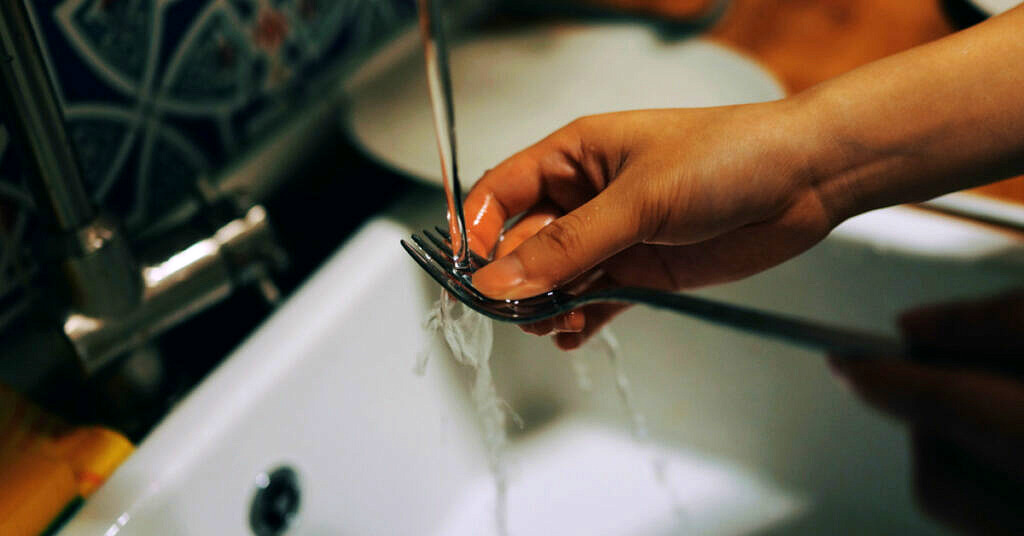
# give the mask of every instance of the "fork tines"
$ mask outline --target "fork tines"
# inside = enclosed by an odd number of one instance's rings
[[[441,265],[428,253],[421,248],[409,243],[404,240],[400,240],[401,244],[403,248],[428,274],[444,288],[457,296],[467,295],[467,292],[455,275],[450,273]]]
[[[454,260],[455,256],[451,247],[449,240],[444,240],[429,230],[425,228],[422,233],[435,247],[443,253],[446,260],[451,261],[451,266],[454,267]],[[470,255],[468,270],[470,272],[474,272],[483,265]]]
[[[406,250],[436,281],[463,301],[470,300],[476,309],[486,304],[503,303],[507,300],[496,300],[481,293],[472,285],[471,274],[488,263],[487,261],[475,253],[470,253],[470,269],[460,270],[455,268],[454,257],[449,242],[440,237],[449,237],[448,233],[439,227],[435,227],[436,233],[423,229],[422,235],[414,233],[410,236],[415,245],[410,244],[403,240],[402,245]],[[549,292],[540,295],[516,300],[507,304],[513,308],[542,306],[551,302],[554,297],[565,297],[559,293]],[[493,312],[487,312],[488,315],[497,318],[506,318],[503,316],[494,316]]]
[[[474,288],[468,276],[475,267],[468,271],[456,270],[450,248],[438,243],[439,239],[431,236],[430,231],[424,230],[423,234],[426,238],[414,233],[411,237],[416,246],[401,240],[403,248],[441,285],[461,299],[489,300]]]
[[[468,250],[471,267],[473,271],[488,264],[488,260],[478,255],[471,250]],[[447,251],[452,251],[448,245],[451,241],[451,236],[449,231],[439,226],[435,226],[434,228],[440,236],[444,238],[444,244],[446,244]]]

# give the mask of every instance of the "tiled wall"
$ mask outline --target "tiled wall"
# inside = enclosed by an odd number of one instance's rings
[[[122,219],[130,233],[144,227],[187,195],[197,175],[219,168],[255,140],[270,131],[293,111],[303,82],[337,61],[361,52],[382,35],[412,20],[415,0],[27,0],[63,106],[68,131],[78,151],[87,187],[98,204]],[[31,200],[23,186],[17,158],[0,116],[0,325],[17,276],[29,269],[19,265],[20,242],[32,226]]]
[[[8,130],[3,123],[3,110],[0,110],[0,327],[23,310],[26,304],[25,293],[18,291],[31,276],[32,267],[23,245],[33,220],[33,201],[23,183],[17,156],[11,146],[11,138]]]

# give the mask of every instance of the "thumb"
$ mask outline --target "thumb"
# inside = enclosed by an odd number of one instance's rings
[[[616,187],[623,182],[616,181],[588,202],[546,226],[507,255],[478,270],[473,276],[473,285],[484,294],[495,299],[521,299],[549,291],[577,277],[606,259],[639,241],[640,237],[640,216],[621,187]]]

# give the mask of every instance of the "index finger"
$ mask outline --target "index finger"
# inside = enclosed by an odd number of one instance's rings
[[[550,200],[564,210],[572,210],[597,192],[579,173],[573,139],[577,139],[569,128],[563,128],[537,143],[505,160],[496,167],[486,172],[470,191],[465,200],[464,207],[470,248],[479,255],[486,256],[495,248],[507,221],[546,200]]]

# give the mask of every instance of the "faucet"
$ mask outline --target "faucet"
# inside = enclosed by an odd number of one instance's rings
[[[280,296],[269,274],[287,261],[284,250],[278,246],[265,209],[259,205],[244,206],[240,199],[224,199],[229,195],[200,182],[197,196],[205,206],[219,209],[228,204],[230,217],[222,218],[206,236],[196,236],[195,228],[180,228],[164,241],[168,244],[187,244],[182,248],[170,247],[140,260],[132,250],[119,222],[96,207],[85,190],[80,164],[65,128],[63,115],[23,0],[0,0],[0,98],[16,140],[20,140],[32,177],[31,185],[40,213],[53,232],[60,273],[69,295],[53,328],[15,334],[19,341],[5,341],[4,348],[31,349],[38,356],[40,344],[49,346],[44,352],[68,348],[84,375],[91,375],[128,351],[142,345],[169,328],[229,296],[236,287],[255,282],[266,299],[274,304]],[[68,344],[53,344],[55,329]],[[24,355],[9,358],[24,360]]]
[[[68,253],[61,266],[70,284],[74,304],[82,310],[94,314],[118,314],[130,309],[138,300],[141,290],[139,278],[122,232],[110,218],[100,215],[86,193],[77,159],[64,127],[62,112],[49,79],[42,55],[31,28],[24,3],[20,0],[0,0],[0,95],[11,119],[15,138],[21,140],[36,179],[33,190],[42,215],[61,238],[59,246]]]

